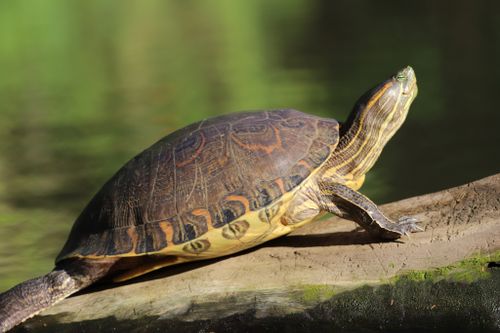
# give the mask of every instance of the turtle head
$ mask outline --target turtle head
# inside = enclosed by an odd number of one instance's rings
[[[400,127],[406,118],[410,106],[417,94],[416,76],[412,68],[408,66],[367,92],[359,98],[346,122],[341,124],[340,137],[333,163],[338,175],[351,179],[356,179],[364,175],[373,165],[379,156],[384,146]]]
[[[391,138],[400,127],[406,118],[409,109],[418,92],[415,73],[411,67],[409,66],[401,70],[374,89],[374,93],[367,100],[365,109],[358,111],[364,113],[369,113],[375,119],[379,119],[381,128],[380,131],[384,134],[385,140],[384,144]]]
[[[362,122],[370,126],[366,130],[371,131],[370,128],[377,132],[381,135],[383,140],[379,144],[385,144],[395,133],[400,127],[406,118],[410,106],[416,96],[418,91],[415,73],[411,67],[407,66],[360,97],[350,115],[348,121],[344,124],[348,125],[342,130],[346,131],[357,122]]]

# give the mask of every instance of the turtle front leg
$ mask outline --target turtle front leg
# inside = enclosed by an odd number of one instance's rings
[[[412,232],[423,231],[416,223],[417,219],[410,217],[402,217],[397,222],[393,222],[383,214],[375,203],[360,193],[342,184],[320,184],[321,194],[319,206],[324,210],[334,214],[354,221],[357,223],[371,234],[382,239],[393,240]]]

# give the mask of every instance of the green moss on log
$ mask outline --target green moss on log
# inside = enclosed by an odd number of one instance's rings
[[[436,282],[444,280],[458,282],[465,282],[470,283],[482,279],[490,277],[491,273],[487,268],[488,263],[500,261],[500,251],[499,251],[489,255],[477,255],[451,265],[430,270],[418,271],[411,271],[396,277],[390,282],[407,281],[414,281],[418,282],[427,281]]]
[[[313,305],[326,300],[330,299],[343,290],[341,288],[328,285],[302,285],[297,288],[301,291],[297,293],[297,300],[301,303],[306,304],[311,304]]]
[[[439,267],[431,270],[413,271],[406,272],[391,279],[387,280],[382,280],[377,283],[369,283],[373,286],[379,286],[387,284],[400,286],[413,282],[420,282],[437,283],[441,281],[471,283],[483,279],[491,278],[491,271],[487,269],[488,263],[500,261],[500,251],[487,255],[477,255],[472,257],[445,267]],[[368,284],[361,282],[348,287],[343,286],[308,284],[299,285],[294,288],[293,298],[299,303],[305,305],[314,305],[329,300],[342,293],[350,290],[354,290]]]

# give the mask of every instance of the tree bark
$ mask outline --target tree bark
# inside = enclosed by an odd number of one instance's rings
[[[382,209],[389,217],[414,216],[425,230],[395,242],[378,242],[351,222],[334,217],[314,222],[290,235],[237,255],[209,261],[174,266],[121,285],[104,284],[65,300],[20,326],[19,331],[39,332],[110,331],[114,329],[135,332],[145,332],[154,330],[174,332],[181,331],[255,331],[270,330],[291,331],[321,329],[362,330],[421,329],[438,331],[442,329],[500,331],[500,181],[500,173],[469,184],[384,205]]]

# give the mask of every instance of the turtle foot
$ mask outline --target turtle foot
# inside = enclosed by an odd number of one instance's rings
[[[398,219],[398,220],[396,224],[396,227],[401,235],[405,234],[405,235],[409,236],[410,233],[417,232],[421,232],[425,230],[421,227],[416,224],[420,221],[417,218],[408,216],[403,216]]]
[[[411,233],[424,231],[425,230],[416,224],[420,221],[414,217],[403,216],[398,219],[398,221],[385,228],[385,231],[382,236],[386,239],[393,240],[399,238],[403,235],[405,235],[409,237]]]

